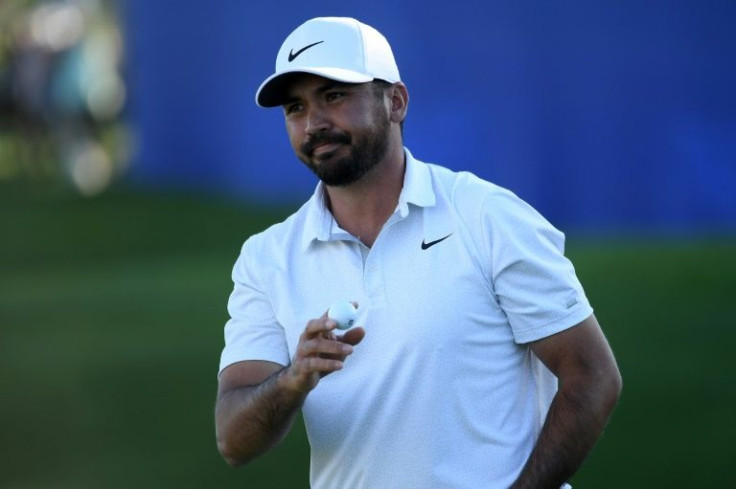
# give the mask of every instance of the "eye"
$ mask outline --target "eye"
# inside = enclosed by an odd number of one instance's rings
[[[283,106],[284,112],[287,116],[288,115],[294,114],[299,112],[303,109],[303,105],[300,103],[294,102],[296,103],[293,103],[287,104]]]
[[[326,93],[325,97],[326,101],[330,102],[341,99],[345,96],[345,92],[337,91],[331,91]]]

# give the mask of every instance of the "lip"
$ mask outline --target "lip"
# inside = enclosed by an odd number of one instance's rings
[[[312,151],[312,156],[318,156],[335,151],[342,143],[329,142],[315,146]]]

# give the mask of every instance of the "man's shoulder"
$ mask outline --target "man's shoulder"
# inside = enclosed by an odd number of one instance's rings
[[[434,189],[439,198],[443,198],[457,208],[479,208],[487,205],[489,201],[502,201],[509,198],[518,198],[513,192],[473,173],[468,171],[453,170],[447,167],[433,163],[425,163],[429,169],[432,178]]]
[[[488,231],[495,228],[512,231],[521,226],[530,226],[535,227],[548,225],[544,217],[527,202],[510,190],[467,171],[456,171],[436,164],[426,163],[430,173],[437,204],[429,212],[445,214],[449,209],[459,221],[465,223],[466,227],[474,232],[484,229]]]

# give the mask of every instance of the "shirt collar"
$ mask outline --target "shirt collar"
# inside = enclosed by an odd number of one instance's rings
[[[406,160],[406,166],[403,185],[396,211],[402,219],[407,217],[410,209],[409,204],[421,207],[430,207],[436,205],[436,200],[429,169],[426,164],[414,158],[408,149],[404,148]],[[345,239],[345,235],[338,233],[333,234],[333,230],[340,230],[326,204],[324,184],[319,182],[312,196],[307,203],[307,212],[302,240],[303,247],[305,251],[313,241],[329,241],[335,239]]]

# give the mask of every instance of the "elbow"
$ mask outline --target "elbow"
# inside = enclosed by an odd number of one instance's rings
[[[617,401],[622,392],[623,386],[623,380],[619,370],[617,369],[616,368],[613,382]]]
[[[612,414],[620,398],[623,384],[621,374],[616,367],[608,369],[601,369],[573,379],[568,379],[561,384],[561,395],[578,405],[583,411],[586,407],[595,411],[606,420]]]
[[[251,459],[239,453],[230,444],[225,441],[218,439],[218,449],[221,455],[225,461],[230,467],[235,468],[241,467],[249,462]]]
[[[237,458],[236,458],[225,453],[221,452],[222,455],[226,463],[232,468],[237,468],[242,466],[246,464],[248,462],[247,461]]]
[[[248,445],[244,443],[242,436],[237,436],[238,431],[233,425],[222,405],[218,400],[215,410],[215,432],[217,448],[221,456],[230,467],[235,468],[241,467],[251,461],[255,457],[248,454]]]
[[[233,468],[237,468],[245,465],[252,460],[255,456],[244,452],[244,450],[233,440],[229,438],[224,434],[218,432],[217,437],[217,447],[220,454],[228,465]]]
[[[609,414],[613,411],[619,400],[623,389],[623,379],[617,367],[614,367],[600,379],[601,386],[606,405],[608,409]]]
[[[620,397],[623,389],[623,381],[622,377],[620,373],[617,368],[615,378],[615,393],[616,400],[617,402]]]

